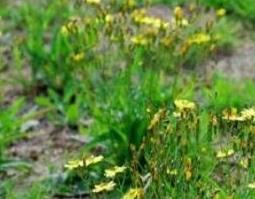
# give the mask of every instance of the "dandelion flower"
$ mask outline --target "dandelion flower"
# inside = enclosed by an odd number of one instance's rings
[[[241,111],[241,117],[242,117],[247,120],[249,120],[255,118],[255,108],[248,108],[250,109],[245,109]]]
[[[219,9],[216,11],[216,16],[221,17],[222,17],[226,14],[226,10],[223,8]]]
[[[127,6],[130,8],[134,7],[135,5],[136,7],[136,1],[134,0],[127,0]]]
[[[255,182],[248,184],[248,188],[253,189],[255,189]]]
[[[106,169],[105,172],[105,176],[108,178],[112,178],[116,176],[116,174],[121,173],[122,173],[128,168],[124,166],[118,167],[120,166],[115,166],[111,169]]]
[[[129,190],[122,198],[123,199],[140,199],[144,197],[144,190],[141,188],[133,188]]]
[[[85,159],[84,161],[86,166],[88,166],[94,164],[95,164],[102,161],[104,157],[101,155],[97,156],[91,155],[91,156]]]
[[[234,154],[234,150],[232,149],[228,149],[230,150],[222,150],[218,151],[216,157],[219,158],[225,158],[230,156]]]
[[[230,121],[244,121],[245,119],[245,118],[239,115],[238,116],[237,109],[235,108],[231,108],[230,110],[228,109],[223,111],[223,115],[222,119]]]
[[[80,167],[83,167],[84,166],[84,162],[81,160],[72,160],[68,161],[67,165],[66,163],[64,167],[70,170],[72,170],[76,169]]]
[[[177,108],[181,111],[186,110],[191,110],[195,109],[196,106],[194,102],[191,102],[187,100],[175,100],[174,103]]]
[[[109,14],[108,13],[105,17],[105,21],[108,23],[112,23],[114,19],[113,15]]]
[[[62,35],[67,36],[69,33],[69,31],[66,25],[64,25],[62,26],[60,31]]]
[[[149,42],[149,40],[143,35],[138,35],[136,36],[135,36],[131,38],[131,42],[137,45],[141,45],[144,46],[148,44]]]
[[[173,116],[176,118],[180,118],[181,116],[181,112],[173,112]]]
[[[113,181],[109,181],[111,182],[107,182],[101,183],[97,185],[95,185],[94,189],[91,191],[94,193],[98,193],[106,191],[112,191],[116,185],[117,184]]]
[[[81,167],[85,167],[86,165],[86,167],[90,165],[95,164],[103,160],[103,156],[102,155],[98,156],[95,156],[94,155],[90,156],[90,157],[79,160],[71,160],[66,163],[64,167],[70,170],[73,170]]]
[[[177,19],[181,19],[183,16],[183,11],[181,7],[177,6],[177,8],[176,6],[174,10],[174,14],[176,18]]]
[[[249,168],[248,167],[248,159],[246,158],[242,159],[240,162],[240,166],[245,169]]]
[[[166,172],[168,175],[174,175],[174,176],[178,174],[178,173],[177,169],[173,169],[171,170],[168,168]]]
[[[151,121],[150,122],[148,129],[149,130],[153,129],[159,122],[161,118],[165,115],[166,111],[165,109],[159,109],[159,111],[155,114],[154,115]]]
[[[82,51],[81,53],[79,53],[72,55],[72,59],[77,62],[78,62],[84,59],[85,55]]]
[[[185,170],[185,177],[188,182],[191,178],[192,176],[192,171],[188,169],[189,170]]]
[[[209,34],[203,33],[198,33],[194,35],[188,40],[189,45],[190,44],[200,44],[207,43],[211,41],[211,36]]]
[[[86,3],[90,4],[94,4],[99,5],[101,2],[101,0],[86,0]]]

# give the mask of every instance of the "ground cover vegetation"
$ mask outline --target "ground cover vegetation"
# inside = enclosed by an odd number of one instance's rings
[[[255,146],[255,85],[252,73],[255,63],[252,56],[244,59],[250,60],[251,69],[244,65],[240,70],[238,78],[233,76],[233,71],[221,69],[220,61],[230,57],[235,57],[236,49],[255,49],[254,32],[254,6],[252,0],[234,1],[189,1],[179,0],[167,1],[103,0],[17,1],[4,1],[0,2],[0,102],[0,198],[12,199],[21,198],[39,199],[44,198],[116,198],[131,199],[154,198],[207,198],[220,199],[255,198],[254,152]],[[249,78],[241,75],[245,69],[250,76]]]

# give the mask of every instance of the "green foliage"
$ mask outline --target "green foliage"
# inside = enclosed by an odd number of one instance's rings
[[[249,20],[254,21],[255,19],[254,14],[255,10],[254,6],[251,6],[255,3],[251,0],[229,0],[231,1],[225,0],[215,0],[211,1],[201,0],[202,3],[209,6],[223,7],[224,8],[231,13],[232,12],[236,15],[243,17],[244,20],[248,19]]]
[[[204,93],[206,104],[210,107],[216,109],[216,111],[218,111],[222,110],[227,107],[235,107],[239,108],[243,107],[252,106],[254,105],[254,99],[255,95],[254,88],[254,83],[248,80],[246,81],[240,81],[240,80],[235,83],[230,79],[226,80],[227,79],[223,77],[218,75],[215,75],[214,79],[212,82],[212,86],[208,88],[204,88]]]
[[[0,113],[0,133],[1,131],[0,138],[0,153],[2,156],[3,149],[9,144],[16,138],[20,137],[19,130],[22,120],[20,120],[18,119],[20,111],[21,111],[24,104],[24,99],[20,98],[21,99],[16,100],[11,106],[4,110],[1,110]]]
[[[233,107],[239,109],[254,106],[255,92],[253,81],[238,81],[215,75],[211,81],[204,83],[196,72],[211,55],[222,50],[230,52],[237,42],[236,32],[241,30],[232,14],[254,21],[254,9],[252,0],[236,1],[200,1],[200,5],[192,10],[187,4],[194,3],[183,0],[163,1],[165,0],[142,1],[133,6],[131,1],[104,1],[100,4],[89,4],[84,1],[38,1],[24,1],[17,7],[8,6],[4,9],[0,8],[0,13],[10,24],[2,30],[4,35],[11,30],[16,37],[10,48],[10,58],[7,68],[15,74],[11,81],[22,84],[27,94],[32,94],[29,99],[37,104],[42,111],[46,110],[48,120],[58,126],[66,126],[93,139],[84,146],[85,149],[104,153],[108,162],[89,172],[84,184],[83,173],[78,177],[69,173],[66,181],[57,181],[45,187],[43,183],[35,184],[27,193],[16,191],[16,182],[6,181],[0,183],[0,196],[8,199],[21,198],[43,198],[55,191],[55,184],[61,192],[77,192],[81,189],[90,189],[93,182],[104,179],[103,171],[107,164],[127,164],[131,172],[124,178],[118,179],[118,189],[111,195],[106,194],[101,197],[117,198],[131,186],[146,188],[146,198],[165,198],[171,196],[175,198],[225,198],[233,194],[238,198],[253,198],[255,193],[247,189],[247,184],[253,180],[253,157],[248,156],[250,166],[245,172],[241,183],[231,184],[231,169],[239,168],[230,165],[228,160],[220,162],[215,155],[218,150],[215,146],[219,140],[229,138],[229,142],[235,149],[240,157],[245,157],[245,153],[252,154],[252,145],[248,138],[252,139],[252,128],[255,123],[225,122],[222,118],[222,111],[227,108],[226,112],[235,113],[236,109],[227,109]],[[12,142],[25,135],[20,132],[20,126],[30,119],[35,117],[37,113],[27,115],[22,112],[27,102],[22,98],[13,101],[10,105],[0,104],[0,172],[12,169],[29,171],[32,167],[28,162],[10,160],[4,157],[4,151]],[[141,7],[164,2],[171,11],[170,16],[172,20],[168,21],[149,16]],[[188,113],[178,113],[173,103],[175,99],[197,100],[202,105]],[[211,17],[207,22],[207,10],[199,7],[201,5],[227,9],[227,16],[216,17],[215,11],[210,11]],[[213,179],[216,177],[227,179],[225,184]],[[249,145],[247,149],[240,145],[244,142]],[[29,78],[21,75],[25,69]],[[0,63],[0,70],[5,70],[4,64]],[[156,114],[159,108],[164,115]],[[183,8],[173,7],[184,4]],[[183,119],[173,116],[180,114]],[[1,90],[6,85],[1,82]],[[6,97],[1,93],[1,99]],[[220,123],[215,121],[216,116]]]

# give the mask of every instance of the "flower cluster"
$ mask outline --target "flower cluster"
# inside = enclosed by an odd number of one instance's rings
[[[227,109],[223,111],[223,116],[221,117],[225,120],[232,121],[251,121],[255,119],[255,108],[253,108],[243,109],[239,114],[236,108],[229,108],[231,109]]]

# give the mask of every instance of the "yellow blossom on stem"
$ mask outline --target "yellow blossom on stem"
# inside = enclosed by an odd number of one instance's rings
[[[66,25],[64,25],[62,26],[60,31],[62,35],[67,36],[69,33],[69,31]]]
[[[72,160],[68,161],[67,165],[66,163],[64,167],[70,170],[72,170],[76,169],[80,167],[83,167],[84,166],[84,162],[81,160]]]
[[[90,4],[94,4],[99,5],[101,2],[101,0],[85,0],[86,3]]]
[[[223,8],[219,9],[216,11],[216,16],[221,17],[222,17],[226,14],[226,10]]]
[[[253,189],[255,189],[255,182],[248,184],[248,188]]]
[[[230,150],[219,150],[217,153],[216,157],[219,158],[225,158],[233,155],[234,154],[234,150],[232,149],[228,149]]]
[[[245,121],[245,118],[241,116],[243,115],[238,115],[237,110],[236,108],[230,108],[232,109],[227,109],[223,111],[223,114],[222,119],[230,121]]]
[[[136,0],[127,0],[127,2],[126,3],[129,8],[132,8],[136,6]]]
[[[94,164],[95,164],[102,161],[104,158],[102,155],[97,156],[91,155],[91,156],[85,159],[84,161],[86,166],[88,166]]]
[[[188,43],[191,44],[200,44],[207,43],[211,41],[211,36],[209,34],[203,33],[198,33],[194,35],[190,38],[189,37]]]
[[[90,157],[79,160],[71,160],[66,163],[64,167],[70,170],[73,170],[78,168],[85,167],[95,164],[103,160],[103,156],[101,155],[97,156],[91,155]]]
[[[249,168],[248,167],[248,159],[246,158],[242,159],[240,162],[240,166],[245,169]]]
[[[141,188],[133,188],[129,190],[122,198],[123,199],[140,199],[144,198],[144,190]]]
[[[120,166],[115,166],[111,169],[106,169],[105,172],[105,176],[108,178],[112,178],[116,176],[116,174],[121,173],[122,173],[128,168],[124,166],[118,167]]]
[[[174,14],[176,18],[176,19],[180,19],[183,18],[183,11],[181,7],[177,6],[177,8],[176,6],[174,10]]]
[[[149,42],[149,40],[143,35],[138,35],[136,36],[135,36],[131,38],[131,42],[137,45],[141,45],[144,46],[148,44]]]
[[[196,107],[195,103],[187,100],[183,100],[181,99],[179,100],[175,100],[174,103],[177,108],[181,111],[186,110],[194,110]]]
[[[241,111],[241,117],[244,119],[249,120],[255,118],[255,108],[248,108],[250,109],[245,109]]]
[[[109,14],[108,13],[105,17],[105,21],[108,23],[112,23],[114,19],[113,15]]]
[[[78,62],[84,59],[85,55],[82,51],[81,53],[79,53],[72,55],[72,59],[77,62]]]
[[[101,183],[97,185],[95,185],[94,189],[91,191],[94,193],[98,193],[106,191],[111,191],[115,188],[116,184],[114,181],[109,181],[111,182],[107,182]]]
[[[171,170],[168,168],[166,172],[168,175],[174,175],[174,176],[178,174],[178,173],[177,169],[173,169]]]
[[[163,116],[164,118],[165,113],[166,115],[166,110],[164,109],[159,109],[159,111],[155,114],[154,115],[151,121],[150,122],[148,129],[149,130],[153,129],[160,121]]]

